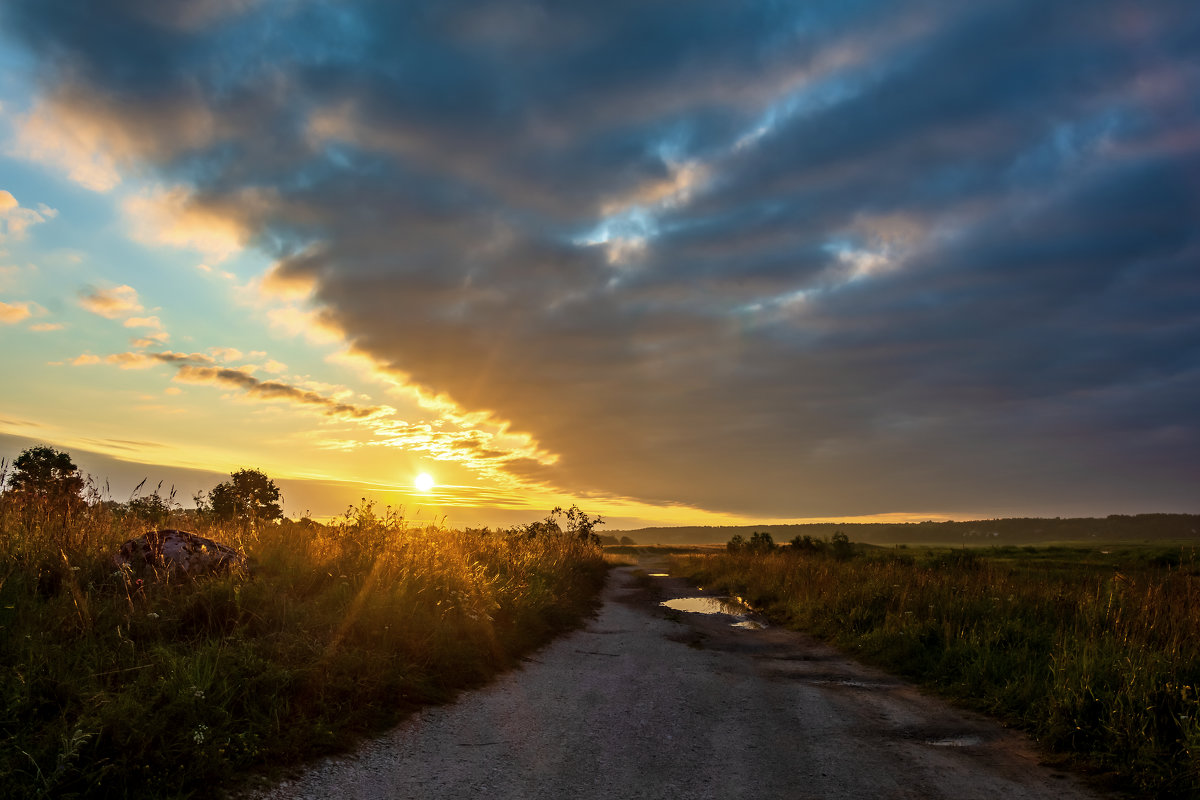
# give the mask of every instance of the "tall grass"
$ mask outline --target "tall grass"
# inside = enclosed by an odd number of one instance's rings
[[[1200,575],[1193,557],[1104,559],[1094,563],[1060,548],[1060,557],[1048,559],[1006,551],[991,558],[970,551],[936,552],[916,558],[902,551],[881,557],[840,560],[781,551],[678,558],[674,569],[705,585],[740,595],[777,620],[828,639],[862,657],[1024,727],[1049,748],[1076,755],[1145,793],[1166,797],[1200,797]]]
[[[200,526],[176,518],[174,524],[241,547],[252,560],[252,572],[194,579],[185,576],[137,577],[117,569],[111,558],[119,543],[148,529],[93,502],[68,506],[0,503],[0,797],[199,797],[261,765],[281,765],[347,746],[360,735],[380,730],[420,705],[440,702],[504,669],[558,632],[578,624],[594,603],[606,569],[600,549],[575,537],[409,527],[398,515],[362,504],[328,527],[307,521],[260,527]]]

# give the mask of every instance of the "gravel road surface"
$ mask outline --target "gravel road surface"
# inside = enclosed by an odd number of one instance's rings
[[[1041,765],[1026,739],[979,716],[954,710],[893,677],[857,664],[809,637],[777,628],[756,629],[731,616],[671,611],[658,601],[701,594],[681,581],[667,576],[638,581],[630,567],[611,573],[600,613],[586,628],[556,641],[517,670],[447,706],[427,710],[347,755],[327,759],[259,796],[265,799],[338,798],[345,800],[485,798],[489,800],[667,798],[686,800],[746,798],[990,798],[1070,800],[1099,797],[1067,774]]]

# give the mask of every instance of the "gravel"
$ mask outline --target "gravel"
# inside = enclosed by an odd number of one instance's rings
[[[1100,797],[1067,773],[1041,765],[1028,740],[982,717],[955,710],[892,677],[860,665],[806,636],[777,628],[734,627],[735,617],[670,611],[656,600],[702,594],[675,578],[655,578],[648,589],[624,566],[611,574],[599,615],[584,629],[555,641],[517,670],[447,706],[428,709],[349,754],[318,762],[300,775],[258,795],[262,800],[436,798],[534,799],[707,798],[994,798],[1071,800]]]

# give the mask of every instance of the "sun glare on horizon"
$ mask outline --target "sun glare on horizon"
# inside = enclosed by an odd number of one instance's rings
[[[435,479],[428,473],[422,472],[414,479],[414,484],[417,489],[422,492],[429,492],[435,485]]]

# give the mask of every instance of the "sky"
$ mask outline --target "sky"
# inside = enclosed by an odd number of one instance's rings
[[[510,524],[574,502],[620,526],[854,519],[948,519],[1200,511],[1200,6],[1192,0],[805,2],[360,2],[356,0],[5,0],[0,18],[0,455],[42,442],[66,450],[119,501],[142,479],[175,487],[184,503],[241,467],[261,469],[280,483],[288,515],[335,515],[362,497],[453,524]]]

